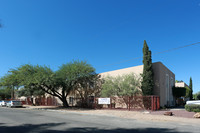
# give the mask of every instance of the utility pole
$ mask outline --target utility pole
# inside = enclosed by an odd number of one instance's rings
[[[13,85],[11,85],[11,90],[12,88],[11,95],[11,100],[14,100],[15,99],[15,95],[14,92],[15,94],[14,90],[15,86]],[[7,71],[13,73],[15,71]]]
[[[13,101],[15,99],[14,90],[14,86],[12,85],[11,98]]]

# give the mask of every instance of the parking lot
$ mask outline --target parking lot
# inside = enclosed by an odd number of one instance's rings
[[[14,107],[22,107],[23,106],[21,102],[22,101],[14,100],[6,101],[8,100],[3,100],[1,101],[0,102],[0,106],[3,107],[11,107],[9,108]]]

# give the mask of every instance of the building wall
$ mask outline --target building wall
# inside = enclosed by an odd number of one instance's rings
[[[143,73],[143,65],[138,66],[132,67],[131,67],[123,69],[116,70],[102,73],[100,74],[102,78],[107,77],[105,76],[110,76],[114,77],[121,76],[127,74],[133,73],[137,75],[138,76],[140,76],[141,73]]]
[[[159,95],[160,97],[160,105],[163,106],[167,105],[168,106],[174,106],[175,104],[175,100],[172,93],[172,88],[175,84],[175,74],[172,72],[165,66],[160,62],[155,62],[157,63],[153,63],[154,79],[154,90],[153,94],[155,95]]]
[[[160,106],[164,106],[166,105],[171,106],[175,105],[175,101],[173,96],[172,93],[172,88],[175,84],[175,74],[174,74],[165,66],[160,62],[155,62],[157,63],[153,63],[154,79],[154,85],[153,94],[156,95],[160,96]],[[139,65],[141,66],[137,66],[123,69],[106,72],[105,73],[101,73],[102,78],[106,77],[107,76],[114,76],[114,77],[123,75],[127,74],[134,73],[138,76],[140,76],[143,72],[143,65]]]
[[[153,63],[154,79],[154,85],[153,94],[156,95],[160,96],[160,106],[164,106],[166,105],[171,106],[175,105],[175,100],[172,94],[172,87],[175,86],[175,76],[173,72],[172,72],[165,66],[160,62],[155,62],[157,63]],[[137,75],[139,78],[143,72],[143,65],[139,65],[141,66],[137,66],[123,69],[106,72],[100,74],[102,78],[106,77],[107,76],[112,76],[114,77],[123,75],[133,73]],[[62,104],[62,102],[56,97],[58,104]],[[67,100],[68,100],[69,103],[69,97],[75,97],[71,95],[69,95]]]

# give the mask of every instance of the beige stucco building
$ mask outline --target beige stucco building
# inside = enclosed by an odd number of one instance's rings
[[[179,81],[175,83],[175,87],[188,87],[189,89],[189,87],[186,83],[182,81]]]
[[[175,74],[172,72],[164,65],[160,62],[155,62],[157,63],[153,63],[154,81],[154,85],[153,94],[156,95],[160,96],[160,106],[174,106],[175,104],[175,100],[172,93],[172,87],[175,86]],[[102,73],[100,74],[102,77],[103,78],[107,76],[118,76],[127,74],[134,73],[138,76],[140,76],[143,72],[143,65],[138,66],[132,67],[131,67],[123,69],[116,70]]]

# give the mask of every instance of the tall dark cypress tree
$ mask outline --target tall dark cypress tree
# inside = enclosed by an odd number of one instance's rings
[[[193,88],[192,83],[192,78],[190,76],[190,81],[189,85],[190,91],[190,100],[194,99],[193,98],[193,90],[192,86]]]
[[[146,40],[144,40],[143,51],[143,65],[144,65],[142,77],[143,78],[142,83],[141,90],[142,88],[143,95],[152,95],[153,93],[153,88],[154,84],[153,79],[153,71],[152,64],[151,51],[150,51],[148,46],[146,42]]]

